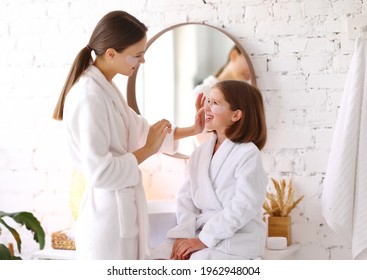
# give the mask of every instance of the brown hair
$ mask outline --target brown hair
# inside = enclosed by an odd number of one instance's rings
[[[53,118],[57,120],[62,120],[65,99],[70,89],[79,79],[82,74],[93,61],[91,54],[92,49],[98,57],[99,56],[103,55],[108,48],[112,48],[119,52],[121,52],[130,46],[138,42],[146,35],[147,27],[136,18],[124,11],[114,11],[107,14],[99,21],[94,30],[86,47],[81,50],[76,57],[72,65],[62,90],[58,101],[54,111]]]
[[[242,111],[242,118],[226,129],[225,134],[227,138],[236,143],[240,143],[253,142],[260,150],[265,146],[267,135],[267,131],[264,106],[261,92],[255,87],[245,82],[236,80],[226,80],[217,83],[214,87],[219,89],[222,93],[225,99],[230,105],[231,110],[234,111],[238,110]]]

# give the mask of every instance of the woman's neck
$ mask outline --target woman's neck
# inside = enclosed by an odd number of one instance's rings
[[[227,68],[225,68],[217,77],[217,78],[219,81],[228,80],[233,80],[234,78],[232,72]]]
[[[112,83],[112,80],[115,75],[116,74],[111,73],[111,72],[106,65],[102,59],[103,58],[97,57],[93,64],[94,66],[98,68],[110,83]]]

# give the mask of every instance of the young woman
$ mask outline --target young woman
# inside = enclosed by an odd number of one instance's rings
[[[74,166],[83,173],[86,179],[86,186],[76,224],[76,247],[78,258],[95,259],[144,259],[149,254],[148,223],[144,190],[138,165],[150,156],[160,151],[173,152],[176,146],[175,140],[199,133],[203,129],[202,119],[198,113],[194,126],[185,128],[173,128],[168,120],[163,119],[151,126],[128,106],[112,79],[118,74],[129,76],[135,71],[140,63],[144,63],[144,55],[147,40],[146,33],[147,29],[145,25],[131,15],[123,11],[113,11],[104,16],[96,26],[88,43],[78,54],[71,68],[54,113],[54,118],[65,122],[67,140]],[[96,56],[94,62],[91,55],[92,50]]]
[[[195,150],[190,159],[188,167],[188,178],[180,190],[177,197],[177,226],[167,233],[168,240],[155,248],[152,258],[191,259],[253,259],[262,255],[264,251],[266,238],[266,231],[265,224],[262,219],[262,206],[266,196],[267,176],[262,165],[260,151],[265,145],[267,133],[262,96],[259,90],[245,82],[230,80],[217,83],[211,90],[209,100],[205,108],[205,128],[213,132],[211,138]]]

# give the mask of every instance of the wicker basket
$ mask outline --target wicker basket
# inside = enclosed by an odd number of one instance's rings
[[[75,250],[75,242],[74,240],[69,238],[65,232],[66,231],[58,231],[51,234],[51,243],[52,248],[57,249],[71,250]]]

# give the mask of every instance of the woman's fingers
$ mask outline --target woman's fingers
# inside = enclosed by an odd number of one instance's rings
[[[206,97],[205,98],[204,92],[203,94],[202,92],[198,94],[196,100],[195,104],[196,110],[197,111],[204,106]]]
[[[163,119],[163,120],[157,122],[151,126],[148,135],[146,142],[146,146],[148,147],[155,153],[159,150],[163,142],[166,135],[172,131],[172,127],[171,123],[167,120]]]
[[[194,126],[195,128],[195,132],[196,134],[200,133],[204,130],[205,126],[205,115],[204,106],[197,111],[195,118],[195,122]]]
[[[170,133],[172,130],[172,126],[170,122],[168,120],[162,119],[163,120],[159,121],[152,126],[155,127],[158,131],[159,132],[165,132]]]

